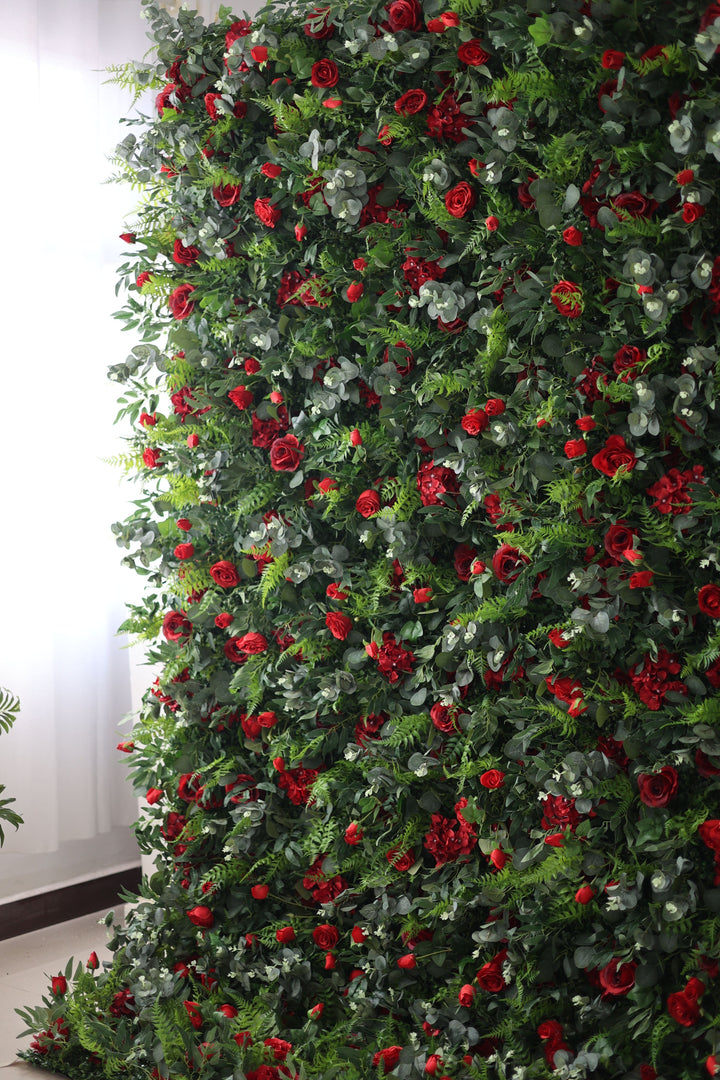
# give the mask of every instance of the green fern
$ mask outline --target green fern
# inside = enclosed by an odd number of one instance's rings
[[[0,687],[0,732],[8,732],[17,718],[20,707],[19,699],[8,690]]]
[[[265,567],[260,578],[260,588],[261,606],[264,608],[270,595],[280,582],[285,580],[285,572],[290,563],[291,556],[289,551],[286,551]]]

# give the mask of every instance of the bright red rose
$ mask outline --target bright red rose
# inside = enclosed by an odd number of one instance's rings
[[[488,231],[492,232],[496,231],[499,227],[500,223],[499,219],[494,215],[489,215],[485,220],[485,225]]]
[[[250,51],[252,59],[257,63],[263,63],[267,61],[268,57],[268,47],[261,45],[252,47]]]
[[[364,836],[363,831],[357,823],[351,823],[346,829],[344,835],[345,844],[346,843],[351,846],[356,846]]]
[[[690,224],[700,219],[706,212],[705,207],[698,203],[694,202],[686,202],[683,207],[682,214],[682,218],[684,222]]]
[[[682,169],[675,176],[675,180],[679,186],[684,186],[690,183],[694,180],[694,171],[690,169]]]
[[[311,84],[318,88],[333,88],[337,83],[339,78],[339,74],[337,66],[333,60],[323,59],[313,64],[311,70]]]
[[[275,935],[278,942],[282,944],[288,944],[294,941],[296,936],[293,926],[287,926],[277,930]]]
[[[477,435],[487,428],[489,421],[488,413],[483,408],[474,408],[467,411],[461,421],[461,426],[469,435],[473,436]]]
[[[194,925],[204,928],[211,928],[214,924],[214,915],[210,908],[203,905],[195,907],[186,913]]]
[[[154,788],[150,788],[147,792],[145,797],[146,801],[149,805],[154,805],[161,801],[164,793],[162,789]]]
[[[556,628],[548,632],[548,637],[551,642],[556,648],[565,649],[570,645],[570,640],[565,637],[561,629]]]
[[[701,587],[698,593],[698,605],[701,612],[715,619],[720,618],[720,586],[713,584],[708,584]]]
[[[377,1051],[374,1055],[372,1062],[373,1068],[377,1069],[380,1064],[382,1064],[384,1073],[389,1074],[398,1062],[402,1046],[394,1045]]]
[[[572,319],[579,317],[583,310],[583,303],[582,290],[577,283],[566,280],[562,280],[553,286],[550,295],[550,299],[560,314]]]
[[[363,517],[368,518],[377,513],[380,509],[380,498],[378,492],[371,489],[368,489],[360,494],[356,502],[356,508]]]
[[[358,301],[362,296],[364,292],[364,285],[360,282],[353,282],[348,287],[346,291],[347,298],[349,302],[354,303]]]
[[[221,560],[210,567],[210,575],[215,583],[224,588],[231,588],[237,586],[240,580],[239,575],[235,566],[230,560]]]
[[[247,389],[244,384],[242,384],[229,391],[227,396],[238,409],[244,410],[253,404],[253,397],[252,392]]]
[[[598,974],[599,983],[603,990],[603,996],[624,996],[635,986],[635,972],[638,965],[634,962],[623,962],[617,958],[613,958]]]
[[[212,190],[213,195],[219,205],[226,208],[234,205],[238,202],[241,192],[241,185],[227,184],[229,185],[216,185]]]
[[[268,646],[267,640],[262,634],[255,632],[249,632],[242,636],[238,641],[238,647],[248,654],[259,654],[265,652]]]
[[[346,639],[352,627],[352,620],[341,612],[335,611],[326,613],[325,624],[335,638],[342,641]]]
[[[274,228],[281,215],[280,209],[272,203],[269,197],[255,199],[254,205],[254,211],[261,223],[270,228]]]
[[[582,232],[573,226],[572,226],[565,229],[562,234],[564,242],[570,246],[581,246],[583,241],[583,236]]]
[[[456,218],[461,218],[475,205],[477,198],[476,194],[470,184],[465,181],[461,181],[447,192],[445,196],[445,204],[446,208],[451,215]]]
[[[565,454],[569,459],[573,459],[585,455],[588,449],[587,444],[583,439],[573,439],[565,442],[564,447]]]
[[[274,440],[270,449],[270,466],[276,471],[296,471],[305,452],[295,435],[287,435]]]
[[[191,558],[194,554],[195,549],[193,543],[181,543],[175,547],[174,552],[175,557],[179,560],[186,560]]]
[[[490,54],[482,48],[481,42],[477,39],[471,39],[461,44],[456,52],[461,62],[469,66],[480,66],[485,64],[490,58]]]
[[[589,903],[595,894],[591,886],[586,884],[580,887],[575,894],[575,901],[581,905],[585,905]]]
[[[443,704],[438,702],[433,705],[430,710],[430,715],[432,722],[436,729],[444,733],[456,733],[459,729],[457,725],[457,708],[452,708]]]
[[[638,775],[637,781],[640,798],[643,803],[650,807],[665,807],[677,792],[678,784],[678,773],[672,766],[664,766],[659,772],[651,774],[642,773]]]
[[[428,100],[426,92],[421,89],[412,89],[405,92],[394,104],[394,108],[397,113],[402,116],[408,116],[416,114],[424,108]]]
[[[505,779],[505,775],[501,770],[493,769],[480,774],[479,781],[482,786],[488,789],[498,789],[504,786]]]
[[[493,556],[492,565],[495,576],[504,583],[514,582],[520,575],[523,566],[530,563],[529,557],[507,543],[503,543]]]
[[[174,289],[168,298],[168,305],[174,318],[178,320],[185,319],[191,314],[194,309],[194,302],[190,298],[191,294],[195,291],[195,287],[190,284],[183,284]]]
[[[593,456],[592,465],[605,475],[612,478],[621,469],[631,471],[637,463],[637,459],[632,451],[627,445],[623,437],[619,435],[612,435],[607,438],[604,448]]]
[[[705,845],[717,855],[720,855],[720,819],[708,819],[698,827],[698,834]]]
[[[267,898],[269,891],[269,886],[265,884],[259,884],[251,887],[251,896],[255,899],[263,900]]]
[[[186,641],[192,632],[192,623],[187,618],[184,612],[170,611],[165,616],[163,620],[162,631],[167,641],[172,642]]]
[[[471,1006],[476,995],[476,989],[470,984],[464,984],[461,988],[458,994],[458,999],[461,1006],[467,1007]]]
[[[413,953],[409,953],[400,957],[397,961],[397,966],[402,969],[407,970],[415,968],[417,965],[417,960]]]

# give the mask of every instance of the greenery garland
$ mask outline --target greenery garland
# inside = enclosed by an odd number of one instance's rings
[[[136,834],[158,867],[113,943],[113,965],[57,975],[45,1004],[24,1014],[36,1037],[28,1059],[74,1077],[342,1077],[679,1080],[718,1074],[720,911],[720,627],[720,418],[717,407],[720,257],[715,189],[720,155],[720,5],[612,0],[454,0],[399,0],[266,8],[252,23],[223,9],[215,26],[183,11],[176,19],[145,2],[156,57],[120,75],[138,88],[155,88],[157,109],[118,148],[118,172],[144,193],[121,274],[128,295],[120,316],[142,341],[110,374],[123,386],[119,419],[133,426],[124,463],[144,480],[135,513],[114,528],[126,562],[146,577],[147,595],[125,623],[164,667],[123,750],[147,805]]]

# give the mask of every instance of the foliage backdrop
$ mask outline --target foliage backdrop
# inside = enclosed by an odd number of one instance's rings
[[[118,147],[118,173],[143,191],[136,221],[127,224],[123,319],[140,344],[110,373],[122,387],[120,419],[131,432],[124,464],[144,482],[134,515],[114,528],[126,562],[147,578],[147,597],[126,622],[164,668],[124,749],[148,807],[136,829],[142,849],[161,854],[126,927],[116,929],[113,967],[58,974],[44,1005],[25,1014],[38,1035],[30,1059],[75,1076],[330,1077],[686,1078],[715,1073],[719,1034],[720,786],[720,632],[718,347],[720,256],[716,186],[720,156],[720,5],[547,0],[526,3],[352,0],[339,6],[266,8],[252,24],[224,9],[215,26],[144,3],[155,54],[119,76],[156,92],[156,110]]]

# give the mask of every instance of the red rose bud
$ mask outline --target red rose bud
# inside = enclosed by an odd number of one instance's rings
[[[679,186],[684,186],[690,183],[694,180],[694,172],[690,169],[685,169],[680,171],[675,175],[675,179]]]
[[[562,234],[564,242],[570,246],[581,246],[583,241],[583,236],[582,232],[573,226],[572,226],[565,229]]]
[[[342,106],[342,99],[330,98],[323,101],[322,103],[324,107],[332,109],[338,108]]]
[[[353,846],[357,845],[363,837],[363,831],[357,823],[351,823],[345,831],[344,837],[346,844]]]
[[[342,590],[337,583],[332,583],[327,586],[326,595],[331,598],[336,600],[341,601],[347,598],[349,594],[348,592]]]
[[[258,63],[262,63],[268,60],[268,51],[267,46],[256,46],[251,49],[251,57]]]
[[[364,290],[363,284],[358,282],[354,282],[348,287],[346,295],[349,302],[354,303],[358,301],[362,297]]]
[[[485,220],[485,225],[487,229],[491,232],[496,231],[499,227],[500,222],[498,218],[493,215],[489,215]]]
[[[584,455],[587,451],[587,445],[583,439],[567,440],[564,445],[564,451],[567,458],[573,459]]]
[[[643,556],[641,552],[631,548],[630,548],[623,551],[623,557],[632,563],[634,563],[642,560]]]
[[[278,942],[282,944],[288,944],[294,941],[296,936],[292,926],[287,926],[277,930],[275,935]]]
[[[425,1066],[425,1072],[430,1075],[435,1075],[439,1068],[441,1068],[443,1064],[443,1060],[438,1054],[433,1054],[428,1057]]]
[[[190,531],[192,527],[192,524],[189,519],[185,518],[181,518],[176,521],[176,526],[182,531]]]
[[[96,970],[99,966],[99,960],[96,952],[92,951],[86,963],[86,967],[91,970]]]
[[[163,795],[162,789],[154,788],[150,788],[146,795],[146,800],[149,805],[154,805],[162,799]]]
[[[308,1013],[309,1018],[318,1020],[322,1015],[324,1008],[324,1003],[318,1003],[311,1008]]]
[[[622,67],[625,59],[625,53],[620,51],[612,50],[606,50],[603,54],[601,61],[601,66],[607,70],[616,70]]]
[[[368,264],[364,258],[357,258],[353,260],[353,267],[356,271],[361,272],[366,268]]]
[[[192,433],[187,436],[187,444],[189,448],[196,448],[199,444],[199,437],[196,433]]]
[[[176,546],[174,550],[174,554],[177,559],[182,561],[191,558],[194,554],[194,545],[191,543],[183,543]]]
[[[558,833],[548,835],[544,838],[544,842],[546,845],[558,848],[564,846],[563,841],[563,834]]]
[[[571,642],[563,636],[562,630],[556,628],[548,632],[548,637],[552,644],[557,648],[564,649],[568,647]]]
[[[646,588],[651,586],[654,575],[653,571],[640,571],[632,574],[629,581],[629,585],[630,589]]]
[[[439,18],[434,18],[429,20],[426,26],[428,32],[440,34],[444,33],[448,28],[444,22]]]
[[[575,421],[575,425],[584,432],[592,431],[596,426],[595,420],[590,416],[584,416],[579,418]]]
[[[413,592],[413,599],[416,604],[423,604],[429,602],[432,597],[432,589],[429,587],[415,589]]]
[[[330,491],[338,488],[338,482],[330,478],[325,478],[318,482],[318,489],[321,493],[326,494]]]
[[[195,925],[204,928],[211,928],[214,924],[214,916],[210,908],[204,905],[199,905],[188,911],[187,914],[191,922]]]
[[[590,885],[585,884],[579,888],[575,894],[575,901],[580,904],[584,905],[588,904],[595,894],[594,891]]]
[[[506,408],[505,402],[501,399],[495,398],[490,398],[485,405],[484,410],[488,416],[497,416],[501,415],[505,412]]]
[[[118,237],[128,244],[132,244],[136,242],[136,234],[128,232],[125,232]]]
[[[55,996],[64,996],[67,991],[67,982],[65,976],[60,975],[58,976],[52,977],[51,986],[52,994]]]
[[[471,565],[470,570],[471,574],[476,576],[483,573],[486,569],[485,563],[481,560],[475,559]]]
[[[356,446],[360,446],[362,443],[362,438],[359,431],[356,427],[350,434],[350,439],[351,445]]]
[[[276,164],[268,163],[264,163],[261,167],[261,173],[268,178],[277,178],[282,172],[282,167]]]
[[[146,412],[142,412],[139,418],[139,422],[143,427],[154,426],[157,421],[156,413],[150,414]]]
[[[281,404],[284,399],[282,393],[278,391],[272,391],[269,395],[270,401],[274,404]]]
[[[304,239],[308,232],[307,227],[303,224],[299,224],[294,227],[294,232],[296,240],[300,242]]]
[[[508,861],[508,855],[500,848],[494,848],[490,853],[489,858],[494,867],[498,870],[502,870]]]
[[[233,1006],[229,1004],[224,1004],[218,1007],[218,1011],[229,1019],[234,1019],[237,1015],[237,1009]]]
[[[269,886],[265,884],[259,884],[251,887],[251,895],[254,899],[263,900],[268,896],[269,890]]]
[[[705,1062],[705,1067],[709,1075],[713,1077],[720,1075],[720,1064],[716,1055],[714,1054],[708,1056]]]
[[[283,773],[286,769],[286,763],[282,757],[277,757],[273,759],[273,766],[277,771]]]
[[[214,621],[216,626],[220,629],[224,629],[231,625],[233,621],[233,616],[229,613],[221,613],[215,617]]]
[[[336,966],[336,959],[333,953],[327,952],[325,956],[324,966],[326,970],[334,970]]]
[[[397,966],[402,969],[407,970],[415,968],[417,964],[416,958],[411,952],[400,957],[397,962]]]
[[[116,749],[124,753],[132,753],[134,749],[134,741],[126,741],[118,744],[117,745]]]
[[[476,995],[476,990],[471,984],[464,984],[461,988],[458,994],[458,999],[460,1004],[465,1007],[471,1006]]]
[[[362,943],[366,940],[366,936],[364,932],[360,926],[354,926],[351,931],[351,938],[353,942],[358,944]]]

